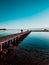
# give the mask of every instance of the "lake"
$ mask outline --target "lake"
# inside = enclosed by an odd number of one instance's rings
[[[31,32],[19,45],[18,47],[13,54],[6,62],[10,65],[10,64],[13,65],[49,65],[49,32]]]

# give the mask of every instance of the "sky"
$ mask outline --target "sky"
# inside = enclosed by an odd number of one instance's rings
[[[49,28],[49,0],[0,0],[0,28],[14,29],[18,29],[16,28],[21,29],[37,28],[45,28],[45,27]]]

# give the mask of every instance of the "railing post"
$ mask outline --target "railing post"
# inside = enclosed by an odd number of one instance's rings
[[[0,51],[2,51],[2,44],[0,44]]]

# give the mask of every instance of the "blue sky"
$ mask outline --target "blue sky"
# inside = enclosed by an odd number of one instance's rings
[[[10,28],[14,29],[18,28],[22,29],[20,28],[36,28],[49,27],[49,0],[0,0],[0,28]]]

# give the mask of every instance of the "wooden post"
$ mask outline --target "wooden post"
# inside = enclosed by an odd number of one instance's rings
[[[14,38],[14,42],[16,43],[16,38]]]
[[[16,38],[14,38],[14,45],[16,45]]]
[[[8,46],[11,47],[12,47],[12,41],[10,39],[8,42]]]
[[[16,44],[18,47],[19,40],[18,36],[17,38],[16,36]]]
[[[0,44],[0,51],[2,51],[2,44]]]

